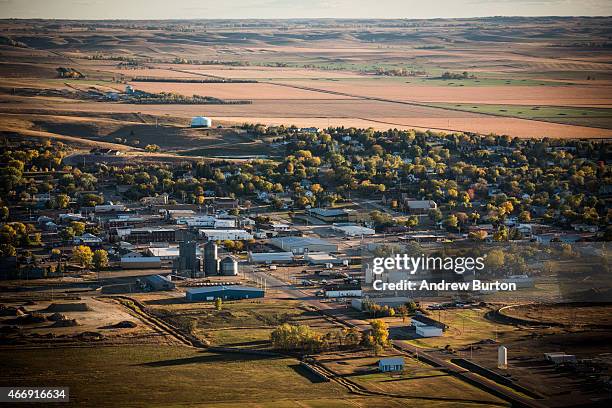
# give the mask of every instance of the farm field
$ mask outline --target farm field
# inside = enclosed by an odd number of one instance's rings
[[[518,137],[611,138],[612,79],[611,58],[606,49],[592,44],[606,40],[609,18],[533,19],[527,20],[434,20],[426,22],[373,20],[367,29],[340,21],[290,23],[289,29],[273,21],[250,22],[248,26],[228,28],[224,23],[212,21],[205,28],[197,22],[185,23],[189,30],[183,31],[163,21],[157,30],[146,29],[146,24],[134,23],[127,37],[121,21],[96,28],[95,33],[69,23],[56,30],[45,30],[46,21],[37,26],[26,22],[0,21],[8,36],[24,44],[23,48],[0,45],[0,71],[2,78],[0,96],[4,113],[29,113],[34,109],[44,113],[73,112],[72,116],[134,113],[185,118],[202,114],[227,127],[253,121],[269,125],[371,127],[381,131],[389,128],[505,134]],[[123,94],[126,84],[132,84],[138,91],[252,101],[246,105],[127,104],[120,101],[95,101],[52,97],[55,90]],[[225,78],[258,81],[254,83],[135,82],[133,77],[153,77],[166,80],[178,79],[217,80]],[[69,67],[81,73],[85,79],[58,78],[57,67]],[[222,155],[219,150],[205,150],[189,154]],[[525,107],[540,107],[539,112],[522,112]],[[0,130],[19,131],[2,123]],[[29,95],[32,89],[44,92],[40,95]],[[442,79],[447,72],[452,78]]]

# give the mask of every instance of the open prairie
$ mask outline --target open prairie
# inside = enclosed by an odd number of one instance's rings
[[[247,20],[238,25],[225,21],[39,21],[0,21],[4,40],[0,46],[0,95],[3,117],[0,130],[49,137],[54,135],[112,143],[108,135],[134,125],[123,119],[126,114],[148,116],[148,124],[172,122],[172,126],[187,127],[192,116],[203,115],[224,126],[253,122],[273,125],[371,127],[377,129],[408,128],[505,134],[519,137],[612,138],[612,54],[607,46],[611,18],[596,18],[508,18],[413,20],[372,20],[365,23],[355,20]],[[113,120],[114,131],[105,133],[103,125],[81,132],[65,120],[61,126],[39,127],[28,115],[60,115],[65,117]],[[144,103],[125,93],[128,84],[148,100]],[[191,148],[191,143],[171,148],[171,135],[160,143],[169,149]],[[206,103],[189,101],[195,95],[206,99]]]

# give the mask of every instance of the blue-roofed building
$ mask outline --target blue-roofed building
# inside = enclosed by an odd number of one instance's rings
[[[378,363],[379,370],[382,372],[400,372],[404,370],[405,363],[403,357],[392,357],[388,358],[380,359]]]
[[[238,285],[224,286],[226,285],[221,285],[217,286],[212,286],[192,288],[187,289],[186,294],[186,301],[213,301],[218,298],[225,300],[235,300],[259,298],[263,298],[265,294],[264,290],[260,288]]]

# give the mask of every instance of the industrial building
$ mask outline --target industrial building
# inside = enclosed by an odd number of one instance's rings
[[[390,358],[386,358],[378,360],[378,367],[380,372],[403,372],[405,365],[404,359],[401,357],[392,357]]]
[[[196,241],[190,240],[179,243],[179,256],[174,260],[173,267],[174,272],[179,275],[194,278],[199,276],[201,271],[201,264],[200,257],[198,257],[197,250],[198,245]]]
[[[118,229],[117,233],[120,239],[133,243],[167,242],[174,242],[176,239],[176,230],[169,228],[150,228],[142,227],[144,228],[124,229]]]
[[[266,264],[277,263],[289,263],[293,262],[294,256],[293,252],[271,252],[257,253],[249,252],[248,256],[249,262],[254,263],[262,263]]]
[[[221,285],[219,286],[214,286],[191,288],[187,289],[186,294],[186,301],[212,301],[218,298],[225,300],[235,300],[246,299],[263,298],[265,294],[264,289],[240,285],[230,286],[225,286]]]
[[[144,283],[148,289],[153,291],[172,290],[175,288],[175,284],[167,277],[160,275],[152,275],[144,277]]]
[[[169,246],[167,247],[153,247],[147,248],[146,252],[150,256],[154,256],[159,257],[163,261],[173,260],[179,257],[180,253],[180,249],[179,246]],[[199,247],[196,247],[196,256],[201,257],[202,255]]]
[[[352,215],[356,212],[352,209],[336,208],[313,208],[308,210],[308,214],[323,221],[331,223],[336,222],[348,222],[354,218]]]
[[[337,252],[338,246],[322,239],[310,237],[296,237],[293,236],[289,237],[279,237],[270,239],[269,243],[274,246],[281,249],[281,250],[291,252],[295,254],[303,254],[309,252]]]
[[[237,229],[200,229],[199,233],[201,237],[211,241],[236,240],[249,240],[253,239],[253,235],[245,230]]]
[[[350,237],[357,237],[362,236],[375,235],[375,231],[374,229],[352,224],[339,224],[332,226],[332,229],[343,234],[344,235]]]
[[[159,257],[128,256],[130,257],[122,257],[120,260],[120,264],[123,269],[152,269],[161,268],[161,261]]]
[[[210,227],[215,229],[228,228],[236,228],[236,220],[233,218],[219,218],[215,216],[207,215],[202,216],[184,217],[177,219],[177,224],[184,224],[190,227]]]
[[[329,264],[336,265],[348,264],[348,261],[339,258],[327,253],[323,252],[309,252],[304,255],[304,260],[310,264],[315,265],[325,265]]]
[[[210,118],[202,116],[197,116],[192,118],[191,123],[191,127],[194,128],[210,128],[212,125],[212,121]]]

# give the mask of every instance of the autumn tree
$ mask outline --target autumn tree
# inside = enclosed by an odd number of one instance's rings
[[[73,247],[73,251],[72,256],[73,261],[79,264],[84,267],[89,267],[92,265],[93,257],[93,253],[90,247],[83,245]]]

